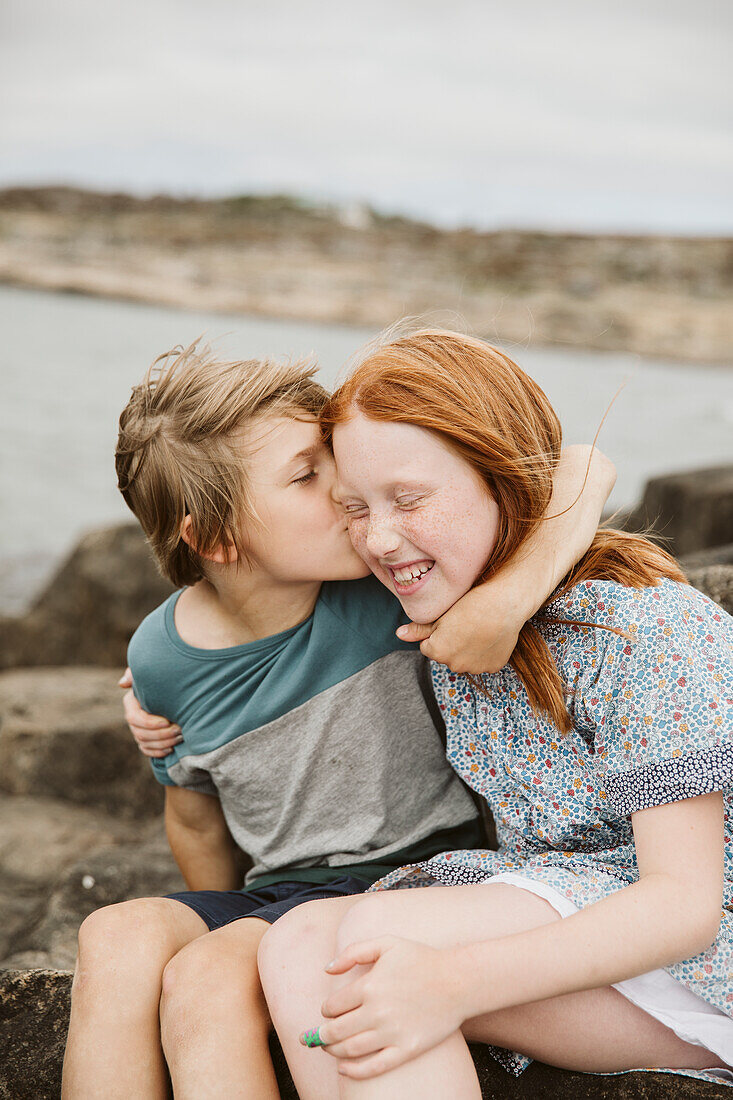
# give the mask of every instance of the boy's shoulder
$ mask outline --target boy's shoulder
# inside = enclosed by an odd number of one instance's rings
[[[168,625],[177,601],[183,589],[174,592],[164,601],[143,619],[131,637],[128,647],[128,662],[131,657],[144,659],[162,648],[168,648],[169,639]]]
[[[133,634],[128,645],[127,662],[132,672],[136,696],[145,709],[157,713],[167,713],[159,708],[166,705],[167,684],[176,685],[181,672],[182,656],[174,643],[171,633],[175,605],[183,590],[177,590],[144,618]]]

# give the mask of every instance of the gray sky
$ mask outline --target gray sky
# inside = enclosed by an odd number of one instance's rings
[[[385,210],[405,212],[447,224],[560,226],[570,228],[733,232],[733,10],[728,0],[416,0],[269,0],[124,0],[3,0],[0,11],[0,183],[69,182],[106,188],[210,194],[278,190],[343,201],[364,199]]]

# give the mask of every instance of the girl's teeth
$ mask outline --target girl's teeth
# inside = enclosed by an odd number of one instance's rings
[[[396,582],[403,586],[408,586],[416,581],[431,569],[432,565],[423,564],[415,567],[393,571]]]

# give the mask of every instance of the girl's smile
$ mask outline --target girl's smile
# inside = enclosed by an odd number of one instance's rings
[[[495,544],[499,511],[483,482],[471,467],[435,434],[414,425],[370,420],[355,408],[350,419],[335,426],[333,440],[339,479],[339,494],[355,549],[380,580],[395,593],[414,622],[431,622],[440,616],[476,582]]]

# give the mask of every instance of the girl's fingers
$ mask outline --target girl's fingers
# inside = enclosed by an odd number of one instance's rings
[[[363,1017],[358,1011],[354,1011],[340,1017],[336,1020],[329,1021],[321,1025],[318,1029],[319,1037],[322,1045],[329,1047],[333,1044],[340,1043],[352,1037],[365,1029]],[[299,1040],[303,1045],[307,1045],[306,1040],[307,1033],[302,1033]]]
[[[131,688],[133,683],[131,671],[128,666],[122,676],[118,682],[118,686],[122,688]]]
[[[181,740],[181,731],[179,727],[172,725],[167,725],[163,728],[159,729],[151,729],[136,724],[130,724],[131,731],[136,740],[140,741],[148,747],[163,747]]]
[[[346,1060],[339,1063],[338,1071],[341,1075],[358,1080],[377,1076],[395,1068],[407,1060],[402,1051],[395,1047],[387,1047],[375,1053],[368,1055],[358,1060]]]
[[[143,751],[149,750],[170,752],[174,746],[182,741],[181,737],[174,735],[166,739],[160,740],[152,740],[147,737],[139,737],[137,733],[133,733],[139,748]]]
[[[160,731],[165,730],[169,731],[177,727],[164,716],[150,714],[143,710],[133,692],[129,689],[123,697],[123,708],[126,721],[131,728]]]
[[[337,1018],[346,1013],[354,1010],[362,1005],[363,997],[360,981],[357,980],[333,993],[323,1004],[321,1008],[321,1013],[324,1018],[329,1019]]]
[[[420,642],[430,637],[435,627],[435,623],[422,624],[410,623],[397,628],[396,633],[401,640],[408,642]]]
[[[352,945],[343,952],[324,969],[331,975],[345,973],[356,965],[367,965],[375,963],[381,956],[390,944],[388,937],[381,938]]]
[[[163,758],[169,754],[170,750],[166,749],[158,750],[147,749],[142,746],[138,746],[141,753],[147,757],[154,758]]]
[[[328,1045],[327,1052],[337,1058],[342,1059],[356,1059],[380,1051],[382,1047],[382,1043],[375,1031],[365,1031],[343,1041]]]

